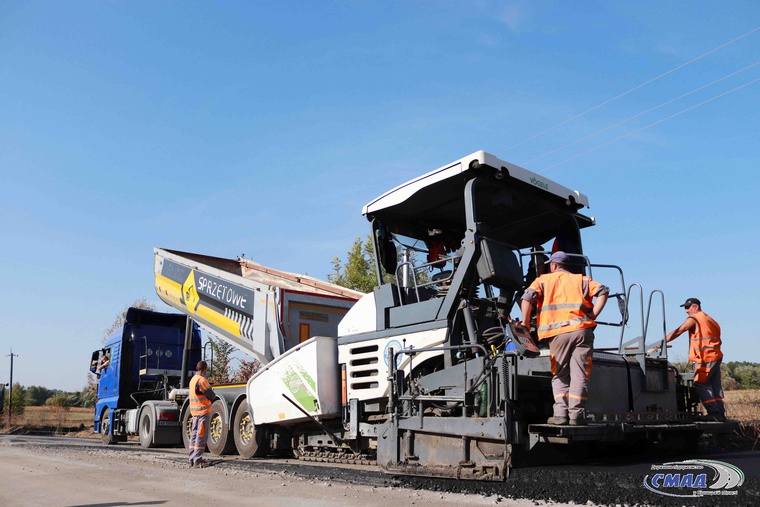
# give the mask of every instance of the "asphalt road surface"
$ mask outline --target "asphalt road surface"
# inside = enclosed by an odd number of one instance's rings
[[[85,506],[194,505],[318,507],[366,506],[370,507],[421,506],[498,505],[524,507],[539,505],[696,505],[700,506],[729,505],[760,506],[760,452],[713,452],[700,454],[698,458],[723,461],[741,469],[745,479],[734,497],[672,498],[649,492],[642,484],[654,465],[677,460],[672,456],[648,456],[622,457],[614,453],[570,462],[551,453],[518,464],[504,484],[388,476],[376,467],[358,467],[311,464],[288,459],[243,460],[234,456],[216,457],[206,454],[213,466],[205,469],[189,469],[183,449],[144,449],[134,443],[105,447],[96,440],[0,435],[0,506]]]

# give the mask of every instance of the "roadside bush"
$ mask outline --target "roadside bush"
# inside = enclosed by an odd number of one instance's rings
[[[71,397],[65,393],[59,392],[50,397],[45,403],[53,414],[57,425],[57,431],[60,431],[65,423],[67,414],[71,410],[72,402]]]

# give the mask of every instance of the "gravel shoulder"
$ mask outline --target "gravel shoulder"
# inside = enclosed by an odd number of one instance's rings
[[[300,472],[267,470],[265,466],[250,466],[234,459],[217,460],[213,466],[203,469],[188,469],[183,453],[177,451],[145,450],[131,444],[105,448],[93,443],[82,444],[70,439],[0,436],[0,504],[6,507],[37,505],[54,506],[181,505],[207,505],[279,507],[306,505],[317,507],[365,506],[370,507],[407,506],[474,506],[497,505],[524,507],[547,504],[525,500],[509,500],[498,495],[468,494],[410,489],[394,486],[390,478],[381,476],[355,483],[351,478],[352,470],[346,470],[347,480],[304,475]],[[549,503],[559,507],[570,504]]]
[[[306,464],[293,459],[244,460],[236,456],[215,457],[206,453],[213,466],[203,469],[189,469],[184,449],[144,449],[134,442],[106,447],[93,439],[0,435],[0,503],[3,507],[36,505],[55,506],[187,505],[226,505],[337,507],[348,506],[384,507],[395,506],[479,506],[498,505],[514,507],[587,505],[638,506],[655,505],[760,506],[760,452],[735,451],[709,454],[701,457],[733,463],[744,471],[745,481],[738,496],[717,498],[673,499],[647,492],[641,483],[654,463],[672,461],[662,456],[631,460],[617,455],[580,464],[564,464],[553,460],[517,467],[506,482],[490,483],[390,476],[375,467],[354,467],[335,465]]]

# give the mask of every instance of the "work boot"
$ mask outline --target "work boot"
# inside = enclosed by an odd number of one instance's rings
[[[549,418],[548,417],[547,424],[554,425],[567,425],[568,423],[568,418],[566,417],[553,416]]]
[[[189,468],[193,468],[194,466],[194,465],[193,461],[189,461]]]
[[[194,468],[205,468],[209,466],[209,462],[201,458],[202,459],[197,460],[194,465]]]

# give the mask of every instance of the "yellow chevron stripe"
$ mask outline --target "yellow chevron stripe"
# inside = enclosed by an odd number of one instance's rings
[[[240,337],[240,325],[233,320],[228,318],[221,314],[216,310],[200,303],[195,310],[189,308],[184,304],[183,293],[183,286],[175,281],[156,273],[155,278],[156,291],[161,299],[168,304],[185,313],[189,313],[207,321],[212,324],[236,337]]]
[[[155,283],[156,291],[160,298],[169,305],[181,310],[183,310],[184,306],[182,302],[182,285],[160,274],[156,273],[155,276]]]
[[[240,336],[240,327],[238,323],[233,320],[226,317],[215,310],[206,306],[201,302],[197,308],[196,314],[201,318],[211,323],[221,329],[239,338]]]

